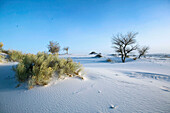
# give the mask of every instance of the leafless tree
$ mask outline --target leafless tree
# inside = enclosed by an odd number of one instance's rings
[[[65,53],[68,54],[69,47],[64,47],[63,50],[67,52]]]
[[[60,47],[58,42],[51,41],[49,42],[50,44],[48,46],[49,52],[51,52],[53,54],[57,53],[57,55],[60,50]]]
[[[120,33],[116,34],[118,35],[113,35],[112,42],[113,46],[114,44],[113,48],[114,48],[116,52],[120,53],[122,62],[124,63],[126,58],[130,52],[131,52],[137,49],[136,40],[135,41],[136,35],[139,33],[128,32],[128,33],[124,35]]]
[[[148,52],[149,48],[148,46],[144,46],[144,48],[143,46],[141,50],[139,47],[138,51],[139,55],[138,57],[139,59],[142,55],[143,56]]]

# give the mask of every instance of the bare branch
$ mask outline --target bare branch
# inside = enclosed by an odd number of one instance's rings
[[[149,48],[148,46],[144,46],[144,47],[141,48],[143,49],[138,49],[139,57],[138,57],[139,59],[142,55],[143,56],[148,52]]]

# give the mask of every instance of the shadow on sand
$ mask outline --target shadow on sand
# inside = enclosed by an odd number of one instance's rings
[[[139,77],[145,78],[145,77],[157,80],[162,80],[170,82],[170,75],[162,74],[155,73],[143,72],[123,72],[123,73],[132,78],[141,78]]]

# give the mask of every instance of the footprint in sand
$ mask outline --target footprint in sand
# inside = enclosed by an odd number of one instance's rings
[[[115,109],[119,106],[113,105],[111,104],[110,107],[110,109]]]
[[[117,74],[115,74],[115,76],[120,76]]]
[[[81,92],[89,89],[94,87],[95,84],[91,84],[90,86],[83,87],[72,93],[72,94],[76,94],[81,93]]]
[[[99,91],[98,89],[98,93],[101,93],[100,89]]]

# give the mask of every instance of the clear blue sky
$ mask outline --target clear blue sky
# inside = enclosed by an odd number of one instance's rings
[[[170,53],[170,1],[166,0],[0,0],[0,42],[4,42],[4,49],[13,49],[22,51],[28,53],[36,53],[39,51],[47,51],[47,46],[50,41],[58,41],[62,47],[69,46],[70,48],[70,52],[76,54],[86,54],[93,50],[97,52],[106,53],[114,53],[114,51],[111,47],[111,39],[112,35],[119,32],[124,33],[131,31],[139,32],[139,34],[136,39],[137,39],[139,45],[146,45],[150,46],[150,53]]]

